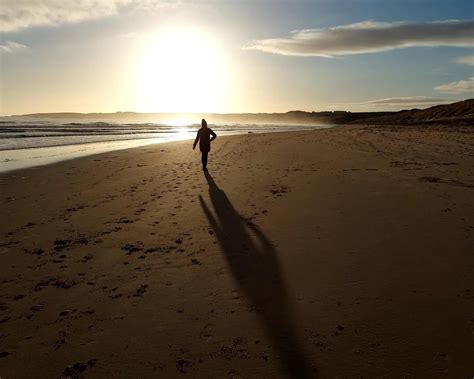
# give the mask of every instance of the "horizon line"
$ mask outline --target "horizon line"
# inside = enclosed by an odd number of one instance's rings
[[[142,115],[218,115],[222,116],[231,115],[265,115],[286,114],[296,112],[311,114],[316,113],[333,113],[337,112],[354,113],[385,113],[389,112],[392,113],[416,109],[426,109],[441,105],[447,105],[461,102],[473,99],[471,98],[467,98],[462,100],[454,100],[449,103],[442,103],[420,108],[416,107],[411,108],[409,107],[398,110],[386,110],[382,109],[374,111],[353,111],[341,109],[329,110],[322,110],[318,111],[310,110],[309,111],[297,109],[279,112],[199,112],[167,112],[163,111],[155,112],[126,111],[94,112],[60,111],[46,112],[37,112],[18,114],[2,115],[1,117],[20,117],[52,114],[56,115],[65,114],[88,115],[98,114],[105,115],[114,115],[124,113],[130,113]]]

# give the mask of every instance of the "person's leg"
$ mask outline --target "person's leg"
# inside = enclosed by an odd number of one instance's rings
[[[208,152],[204,152],[203,150],[202,155],[202,163],[203,169],[206,169],[207,168],[208,156]]]

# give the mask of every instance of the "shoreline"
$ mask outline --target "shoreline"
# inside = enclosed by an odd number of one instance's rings
[[[158,144],[192,140],[195,136],[185,137],[174,138],[170,140],[166,138],[152,142],[150,138],[143,138],[139,139],[135,138],[97,142],[75,143],[74,144],[42,146],[33,148],[24,148],[0,150],[0,174],[19,170],[29,168],[39,167],[63,161],[110,152]],[[251,134],[260,134],[279,133],[305,131],[305,129],[292,131],[284,130],[280,131],[244,132],[232,132],[219,135],[220,138],[228,136]],[[332,126],[315,126],[315,130],[327,129],[340,126],[339,124]],[[7,154],[16,158],[10,158],[6,157],[2,160],[2,156]],[[50,151],[47,155],[38,155],[38,153]],[[70,155],[64,157],[65,153]],[[38,159],[38,161],[31,161],[34,159]]]
[[[193,377],[288,377],[289,372],[304,377],[351,377],[356,372],[363,377],[462,377],[472,374],[472,307],[473,303],[474,189],[474,133],[469,129],[443,129],[364,126],[350,126],[317,130],[218,137],[212,146],[208,176],[201,171],[199,153],[192,150],[189,140],[104,153],[40,167],[0,174],[2,215],[7,222],[0,224],[0,308],[1,375],[8,377],[58,377],[80,366],[90,378],[111,376],[176,377],[185,372]]]

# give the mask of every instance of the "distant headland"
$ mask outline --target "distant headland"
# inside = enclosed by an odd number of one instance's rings
[[[37,113],[11,116],[14,117],[47,118],[73,119],[82,120],[86,119],[152,122],[161,122],[172,119],[196,119],[197,124],[202,117],[217,123],[223,123],[227,122],[240,123],[305,124],[359,124],[380,125],[441,124],[474,125],[474,99],[465,100],[445,105],[434,106],[426,109],[414,109],[397,111],[367,112],[333,111],[311,112],[295,110],[282,113],[231,113],[227,114],[215,113],[150,113],[128,112],[102,113],[78,113],[70,112],[48,113]]]

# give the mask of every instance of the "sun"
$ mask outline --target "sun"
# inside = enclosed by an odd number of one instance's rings
[[[138,67],[138,86],[136,95],[141,110],[147,112],[170,112],[174,113],[195,112],[219,112],[224,105],[228,81],[228,75],[226,67],[226,60],[216,39],[198,29],[186,28],[170,28],[155,33],[146,41],[143,55]]]

